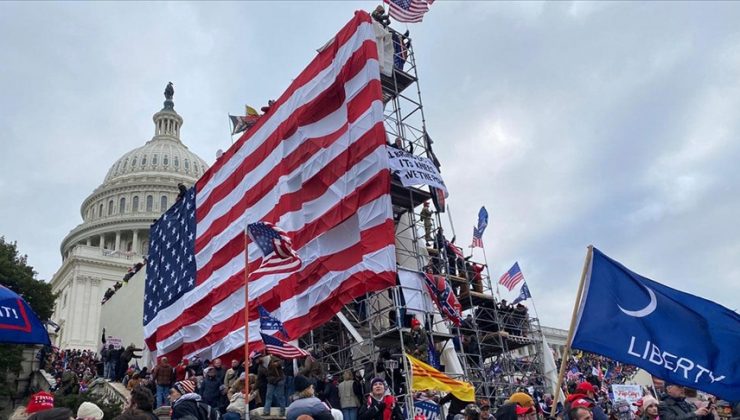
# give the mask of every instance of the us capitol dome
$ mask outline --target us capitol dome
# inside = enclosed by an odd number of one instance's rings
[[[174,90],[170,84],[165,92],[164,108],[153,115],[154,136],[143,145],[126,153],[113,163],[103,181],[81,204],[82,223],[70,231],[60,245],[63,263],[52,279],[52,289],[58,296],[53,320],[61,327],[55,339],[60,348],[84,348],[98,350],[100,338],[99,324],[101,301],[106,290],[122,279],[125,273],[148,253],[149,226],[174,203],[179,192],[178,183],[191,187],[208,168],[205,161],[187,148],[180,138],[183,119],[175,110],[173,99]]]

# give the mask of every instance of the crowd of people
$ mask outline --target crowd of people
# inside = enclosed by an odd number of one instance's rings
[[[104,294],[103,298],[101,301],[101,305],[104,304],[122,287],[137,273],[147,264],[147,258],[148,257],[144,256],[142,261],[138,262],[128,269],[124,275],[121,281],[116,282],[113,286],[108,288]]]

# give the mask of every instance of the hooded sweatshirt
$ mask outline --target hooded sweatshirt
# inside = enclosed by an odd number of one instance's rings
[[[201,418],[200,412],[198,407],[201,400],[200,394],[192,393],[186,393],[174,402],[172,409],[171,419],[174,420],[180,419],[191,416],[197,419]]]

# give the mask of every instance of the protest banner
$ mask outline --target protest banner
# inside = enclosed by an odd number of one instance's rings
[[[111,336],[107,336],[106,339],[106,346],[107,346],[112,344],[116,350],[122,348],[122,339],[119,337]]]
[[[387,153],[389,158],[391,171],[399,177],[403,186],[428,185],[443,190],[445,197],[449,196],[446,186],[437,168],[429,158],[414,155],[405,151],[388,146],[386,146]]]
[[[620,400],[624,400],[630,403],[630,407],[634,409],[636,408],[633,404],[640,400],[643,395],[641,386],[639,385],[611,384],[613,396],[613,401],[616,402]]]
[[[414,399],[414,412],[411,418],[415,418],[418,416],[423,416],[427,420],[440,420],[440,406],[433,401],[424,399],[425,400],[420,400]],[[405,407],[403,410],[404,414],[404,418],[408,418]]]

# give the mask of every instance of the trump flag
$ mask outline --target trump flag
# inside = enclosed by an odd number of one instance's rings
[[[29,305],[18,295],[7,287],[0,285],[0,343],[31,344],[36,344],[51,345],[49,336],[45,326],[38,318]]]
[[[669,382],[704,391],[730,401],[740,401],[740,359],[737,354],[740,347],[740,315],[714,302],[670,288],[633,272],[594,248],[590,266],[588,266],[571,347],[600,354],[616,360],[643,368],[653,375]]]

